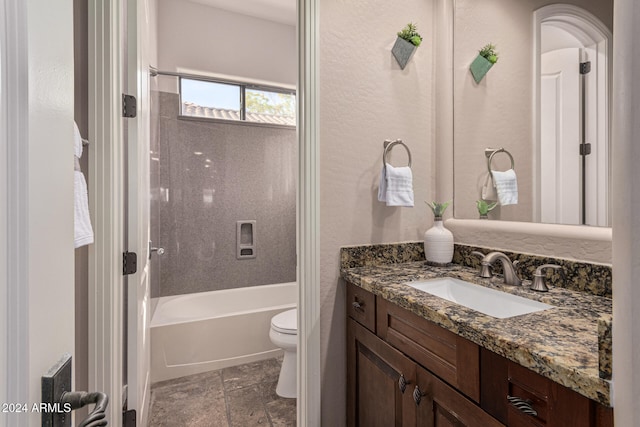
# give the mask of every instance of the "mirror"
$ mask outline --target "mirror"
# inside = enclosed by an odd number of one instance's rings
[[[489,219],[515,221],[610,226],[609,203],[609,115],[613,5],[613,0],[574,0],[566,4],[550,4],[548,0],[455,0],[453,65],[454,155],[454,216],[460,219],[479,219],[476,202],[484,196],[489,201],[498,199],[492,182],[501,176],[488,170],[504,172],[511,168],[511,156],[517,178],[517,204],[499,204],[488,215]],[[477,84],[469,67],[481,48],[490,43],[496,46],[498,60]],[[591,72],[580,74],[580,63],[591,62]],[[485,153],[487,148],[504,148],[506,152],[498,152],[488,161],[492,151]]]

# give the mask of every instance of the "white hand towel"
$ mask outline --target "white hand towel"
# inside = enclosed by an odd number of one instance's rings
[[[497,195],[495,185],[491,173],[487,173],[487,178],[486,176],[485,182],[482,188],[481,198],[486,201],[495,201],[499,199]]]
[[[504,172],[496,171],[492,171],[492,174],[500,204],[504,206],[518,203],[518,195],[517,180],[515,172],[512,168]]]
[[[80,169],[79,160],[82,154],[82,139],[77,125],[74,121],[74,159],[75,163],[74,182],[74,248],[93,243],[94,237],[89,214],[87,188],[85,178]]]
[[[410,167],[394,167],[387,163],[382,169],[380,179],[378,195],[378,200],[386,202],[386,206],[393,206],[414,207],[414,198],[412,186],[412,173]]]

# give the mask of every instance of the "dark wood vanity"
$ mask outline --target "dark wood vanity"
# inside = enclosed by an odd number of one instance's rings
[[[481,427],[505,426],[613,427],[613,410],[518,364],[484,348],[473,342],[360,287],[347,282],[347,399],[347,420],[349,426],[371,427],[380,426],[472,426]]]

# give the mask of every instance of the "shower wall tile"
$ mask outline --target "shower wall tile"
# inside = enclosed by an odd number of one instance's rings
[[[160,92],[152,90],[150,100],[151,105],[150,126],[150,221],[150,238],[154,246],[157,247],[160,240],[160,197],[161,193],[160,172],[160,142],[159,138],[160,116],[160,110],[159,106],[160,96]],[[153,258],[150,267],[150,276],[152,279],[150,284],[151,296],[153,298],[160,296],[160,264]],[[152,257],[157,259],[157,254]]]
[[[178,96],[173,94],[160,93],[160,244],[166,251],[164,256],[155,260],[160,266],[159,296],[171,295],[295,281],[296,256],[295,239],[296,208],[297,146],[295,129],[286,129],[177,119]],[[236,260],[236,221],[256,220],[255,236],[256,258]]]

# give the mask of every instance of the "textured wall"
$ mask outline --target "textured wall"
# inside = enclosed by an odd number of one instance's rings
[[[434,47],[432,6],[430,1],[414,0],[395,2],[376,0],[349,2],[338,0],[322,0],[320,7],[320,91],[321,280],[322,426],[340,426],[345,424],[346,370],[344,287],[339,278],[339,247],[345,245],[419,240],[432,221],[423,201],[432,199],[435,172],[433,102],[434,80],[432,55]],[[413,175],[416,207],[412,208],[388,207],[377,201],[378,178],[381,167],[383,142],[387,138],[402,138],[410,148],[413,156]],[[424,40],[405,69],[401,71],[390,51],[398,31],[410,21],[416,22]],[[401,147],[393,151],[393,164],[400,165],[407,161]]]
[[[531,221],[533,214],[533,100],[533,12],[541,7],[555,2],[547,0],[457,0],[456,4],[454,64],[454,100],[455,122],[454,138],[455,160],[455,218],[478,218],[475,202],[480,197],[480,189],[487,174],[487,169],[484,147],[504,147],[513,154],[518,177],[519,195],[519,205],[499,207],[491,213],[493,219]],[[496,44],[500,59],[479,84],[475,83],[469,71],[469,65],[477,55],[479,49],[489,42]],[[612,28],[613,1],[591,0],[570,0],[562,3],[579,5],[600,18],[604,24]],[[509,165],[506,155],[497,155],[495,165],[498,170],[506,170]]]
[[[160,264],[159,282],[152,276],[152,297],[163,296],[276,283],[296,281],[296,210],[297,142],[295,129],[280,128],[177,119],[178,107],[178,95],[160,92],[159,137],[159,152],[152,154],[152,163],[160,163],[160,188],[152,190],[152,213],[159,204],[159,237],[156,243],[166,249],[165,255],[153,259]],[[237,220],[256,220],[256,258],[236,260],[236,224]],[[152,232],[158,232],[152,223]]]

